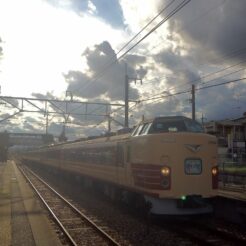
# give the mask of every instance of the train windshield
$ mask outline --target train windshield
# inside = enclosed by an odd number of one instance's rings
[[[153,133],[170,132],[204,132],[202,126],[197,122],[190,119],[157,119],[159,120],[155,121],[149,131],[149,133]]]

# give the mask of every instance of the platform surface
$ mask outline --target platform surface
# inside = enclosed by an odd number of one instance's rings
[[[246,186],[241,184],[227,183],[220,182],[219,185],[219,191],[218,189],[219,196],[236,200],[239,200],[245,202],[246,200]]]
[[[0,163],[0,246],[10,245],[14,246],[25,245],[36,245],[40,246],[59,245],[61,244],[43,208],[41,207],[37,197],[24,178],[13,161],[9,161],[6,163]]]
[[[246,199],[246,190],[244,191],[239,191],[228,189],[219,189],[218,194],[220,196],[236,200],[244,201],[245,203]]]

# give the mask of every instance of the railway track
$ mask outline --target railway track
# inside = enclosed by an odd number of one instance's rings
[[[177,221],[174,225],[173,223],[167,225],[171,231],[175,231],[181,235],[188,238],[195,243],[199,245],[224,245],[222,246],[231,245],[246,245],[246,233],[241,230],[231,227],[230,229],[227,224],[215,222],[214,223],[210,220],[204,221],[203,220],[197,221],[187,220],[189,221],[180,221],[177,226]]]
[[[21,171],[30,184],[46,207],[51,215],[53,219],[60,229],[64,235],[67,242],[71,245],[120,245],[120,242],[116,242],[110,235],[97,225],[61,195],[57,192],[43,180],[30,170],[25,167],[24,169],[19,167]]]
[[[96,195],[92,195],[83,193],[82,197],[84,201],[82,206],[77,201],[76,206],[84,213],[102,229],[106,228],[106,232],[114,238],[121,245],[164,245],[192,245],[246,245],[245,236],[236,228],[232,230],[233,226],[226,227],[225,225],[219,225],[215,224],[211,225],[211,220],[209,219],[206,221],[202,220],[195,221],[191,220],[185,221],[178,220],[177,223],[170,220],[163,222],[164,226],[160,226],[160,224],[153,223],[150,220],[148,228],[143,222],[139,221],[130,215],[122,211],[116,212],[115,209],[108,204],[102,205],[105,203],[100,199],[96,199]],[[75,192],[75,197],[71,198],[74,204],[75,198],[82,195],[81,190],[75,191],[79,187],[75,183],[71,184],[63,180],[63,186],[58,189],[62,191],[65,187],[69,193],[64,192],[71,195],[71,190]],[[67,219],[66,223],[72,228],[71,231],[76,231],[76,227],[77,221],[74,219],[71,220],[71,216]],[[63,211],[62,205],[58,207],[56,199],[52,203],[57,206],[58,214],[67,213]],[[48,182],[56,180],[52,174]],[[102,245],[102,243],[96,243],[93,238],[93,244]],[[93,245],[90,241],[87,245]],[[51,182],[53,187],[53,182]]]
[[[222,190],[225,190],[235,192],[246,193],[246,185],[242,186],[229,184],[224,184],[226,185],[220,185],[220,187],[218,187]]]

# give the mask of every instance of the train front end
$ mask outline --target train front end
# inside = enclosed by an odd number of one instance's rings
[[[156,119],[152,122],[142,124],[142,130],[138,129],[138,133],[133,133],[132,142],[132,155],[131,166],[133,173],[133,184],[144,193],[145,200],[151,203],[151,213],[156,214],[199,214],[212,212],[212,207],[209,202],[209,199],[217,195],[218,183],[217,152],[217,142],[214,136],[203,133],[201,126],[197,123],[185,117],[162,117]],[[147,126],[148,130],[144,131]]]

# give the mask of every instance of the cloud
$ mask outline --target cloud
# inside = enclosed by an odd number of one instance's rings
[[[246,92],[245,82],[238,82],[238,84],[230,84],[222,86],[214,87],[211,89],[206,89],[196,92],[196,99],[197,113],[200,118],[203,113],[208,120],[219,120],[231,118],[241,117],[245,109],[246,101],[243,96]],[[219,79],[216,83],[222,83],[228,81],[224,79]]]
[[[169,30],[174,34],[180,36],[183,42],[183,46],[187,48],[194,54],[195,54],[204,60],[206,59],[210,61],[217,56],[223,56],[230,52],[244,48],[245,50],[246,33],[245,24],[245,14],[246,4],[245,0],[237,0],[233,1],[225,0],[216,1],[210,0],[204,1],[198,0],[189,4],[169,21]],[[236,58],[240,60],[240,57]]]
[[[171,77],[174,76],[174,77],[175,78],[166,80],[166,84],[170,87],[171,86],[180,87],[178,86],[186,83],[190,81],[190,85],[193,81],[196,81],[200,79],[199,71],[197,69],[194,62],[192,57],[189,55],[181,55],[180,53],[176,52],[175,52],[171,49],[167,49],[156,55],[154,57],[154,61],[158,63],[165,67],[170,73],[171,71]]]
[[[213,84],[229,81],[230,79],[243,77],[243,73],[236,73],[232,76],[222,77],[226,74],[237,70],[238,66],[221,73],[217,74],[201,81],[200,79],[205,75],[231,65],[236,62],[245,60],[246,46],[245,47],[246,33],[244,26],[246,2],[242,0],[230,1],[227,0],[215,1],[210,0],[206,1],[199,0],[190,3],[178,13],[169,20],[168,27],[169,32],[166,36],[168,45],[164,46],[158,54],[153,56],[155,66],[163,68],[165,73],[169,78],[161,79],[168,88],[172,88],[171,93],[191,89],[191,84],[194,83],[198,86],[200,82],[206,82],[211,79],[215,78]],[[232,85],[215,87],[197,92],[196,101],[196,106],[197,116],[199,119],[203,113],[208,120],[228,118],[241,116],[244,110],[245,101],[241,99],[237,101],[236,91],[244,91],[245,83],[241,82]],[[148,116],[161,114],[170,115],[186,115],[191,116],[191,106],[186,99],[190,99],[190,94],[176,96],[180,101],[174,101],[170,104],[171,99],[141,106],[135,114],[137,118],[141,118],[141,112]],[[234,55],[228,56],[231,52]],[[240,108],[240,110],[235,110],[235,108]]]
[[[68,0],[45,0],[56,7],[67,8],[65,9],[70,9],[81,15],[83,15],[83,13],[89,13],[92,15],[101,19],[105,22],[113,27],[117,28],[121,28],[124,27],[124,18],[122,9],[120,4],[118,0],[109,0],[105,1],[99,0]]]
[[[6,113],[1,113],[0,116],[1,119],[4,119],[10,116],[12,114]]]
[[[141,76],[141,78],[147,74],[147,68],[142,65],[145,62],[146,58],[142,56],[132,55],[126,56],[125,61],[116,61],[116,54],[109,43],[110,42],[105,41],[100,44],[94,46],[94,49],[87,48],[83,54],[86,59],[87,64],[88,68],[86,72],[76,71],[69,71],[65,76],[66,81],[68,82],[68,86],[67,90],[71,91],[77,96],[84,98],[93,100],[96,98],[108,98],[111,100],[124,100],[125,70],[125,65],[127,62],[127,73],[129,77],[134,78]],[[138,97],[138,90],[133,88],[131,90],[131,96],[135,101]],[[113,61],[115,61],[113,65],[109,66],[104,64],[112,64]]]
[[[3,48],[0,46],[0,58],[3,54]],[[0,36],[0,44],[1,46],[2,41]]]
[[[94,5],[96,8],[98,16],[105,20],[111,25],[115,27],[123,27],[124,25],[124,20],[123,13],[119,0],[109,0],[105,1],[99,0],[91,0],[91,1]]]

